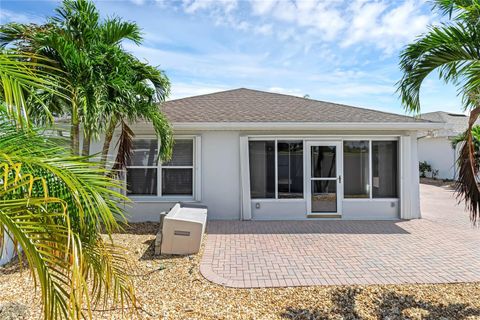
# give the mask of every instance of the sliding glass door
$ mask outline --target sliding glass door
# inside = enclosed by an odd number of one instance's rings
[[[341,147],[341,142],[315,141],[308,141],[307,146],[307,214],[316,215],[334,215],[336,216],[341,214],[342,182]]]

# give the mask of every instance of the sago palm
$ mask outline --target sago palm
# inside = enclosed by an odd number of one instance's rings
[[[434,5],[443,15],[448,16],[449,21],[438,26],[431,26],[429,31],[407,46],[401,54],[400,66],[403,76],[397,85],[403,103],[406,109],[413,112],[420,112],[420,89],[427,76],[434,72],[438,72],[440,79],[457,87],[458,93],[462,98],[464,109],[470,111],[469,123],[466,132],[466,142],[462,147],[458,161],[460,169],[456,189],[458,198],[464,200],[471,215],[471,219],[475,224],[480,214],[480,192],[477,176],[479,169],[476,164],[474,147],[471,129],[480,113],[480,0],[435,0]]]

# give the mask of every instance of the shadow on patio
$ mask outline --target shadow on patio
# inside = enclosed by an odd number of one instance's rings
[[[381,221],[331,221],[318,221],[320,220],[310,221],[223,221],[209,221],[207,225],[207,234],[216,234],[408,234],[410,233],[400,226],[403,220]]]

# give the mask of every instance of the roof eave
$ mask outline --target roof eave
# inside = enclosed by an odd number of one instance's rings
[[[445,127],[445,123],[427,122],[172,122],[173,128],[177,130],[253,130],[258,131],[267,130],[271,131],[288,129],[291,130],[317,130],[321,129],[338,130],[428,130],[441,129]]]

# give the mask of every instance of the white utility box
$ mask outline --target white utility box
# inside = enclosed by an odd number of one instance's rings
[[[164,217],[160,232],[157,234],[156,245],[156,253],[180,255],[193,254],[198,252],[200,248],[202,239],[205,231],[207,219],[207,207],[202,205],[181,203],[177,203]]]

